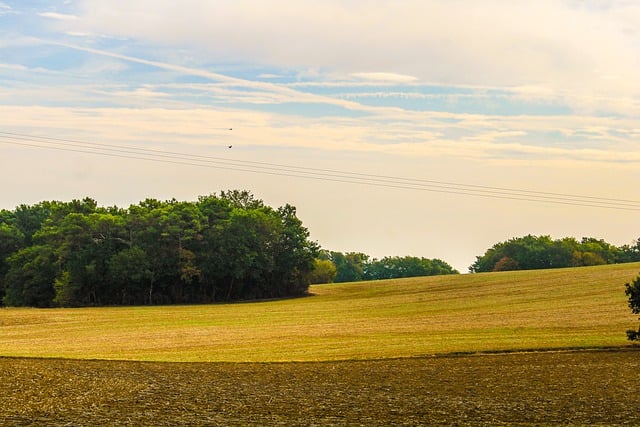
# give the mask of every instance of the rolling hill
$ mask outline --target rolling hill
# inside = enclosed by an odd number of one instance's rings
[[[263,362],[288,361],[314,361],[399,358],[441,354],[530,350],[611,347],[627,345],[625,330],[637,326],[637,320],[627,306],[624,285],[640,273],[640,263],[605,266],[431,277],[311,286],[311,296],[305,298],[238,304],[51,309],[4,308],[0,310],[0,356],[188,362],[193,361]]]

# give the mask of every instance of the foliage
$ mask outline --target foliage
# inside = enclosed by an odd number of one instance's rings
[[[380,260],[374,259],[367,263],[364,276],[366,280],[374,280],[426,276],[442,275],[447,274],[457,274],[458,272],[445,262],[438,259],[431,259],[408,256],[403,257],[385,257]]]
[[[336,283],[361,281],[364,280],[364,276],[365,264],[369,261],[369,256],[363,253],[349,252],[345,254],[331,251],[330,254],[330,259],[335,265],[337,272],[335,279]]]
[[[640,261],[640,239],[629,245],[617,247],[599,239],[584,237],[580,242],[573,238],[566,238],[554,240],[549,236],[538,236],[528,235],[523,237],[513,238],[507,241],[498,243],[489,249],[481,256],[476,257],[476,261],[469,268],[470,272],[480,272],[539,269],[601,265]]]
[[[362,253],[352,252],[345,253],[331,251],[323,253],[321,258],[332,263],[336,271],[334,279],[330,281],[318,281],[313,283],[348,282],[354,282],[366,280],[376,280],[449,274],[458,274],[458,271],[442,260],[405,256],[385,257],[379,260]],[[326,263],[319,263],[316,265],[326,266]]]
[[[231,191],[200,197],[197,202],[162,201],[147,199],[126,209],[116,207],[102,208],[91,198],[66,202],[43,202],[33,206],[20,205],[14,212],[3,210],[0,214],[0,284],[2,301],[7,305],[24,306],[85,306],[90,305],[192,303],[301,295],[306,293],[319,245],[309,240],[309,232],[297,217],[295,208],[289,205],[273,210],[247,191]]]
[[[640,274],[630,283],[625,283],[625,293],[628,297],[628,304],[634,314],[640,314]],[[637,330],[627,330],[627,336],[630,341],[640,340],[640,328]]]
[[[16,226],[9,221],[0,223],[0,278],[4,277],[8,270],[8,263],[7,258],[12,254],[16,252],[24,246],[24,235]],[[0,302],[4,296],[4,286],[2,286],[0,279]],[[10,215],[5,218],[9,219]]]
[[[316,258],[314,261],[314,268],[310,275],[310,284],[320,284],[333,283],[337,274],[337,269],[335,265],[330,260],[326,259],[322,259]]]
[[[53,283],[55,279],[56,270],[54,253],[50,247],[41,245],[33,245],[20,250],[8,258],[9,270],[4,277],[4,282],[6,290],[4,301],[6,305],[23,306],[47,307],[52,304],[54,293]]]

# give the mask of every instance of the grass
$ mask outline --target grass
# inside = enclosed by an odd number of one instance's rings
[[[322,361],[401,358],[439,354],[510,351],[517,350],[619,347],[627,344],[625,331],[638,325],[627,306],[624,285],[640,273],[640,263],[627,264],[552,270],[493,273],[312,286],[312,296],[306,298],[243,304],[55,309],[27,309],[5,308],[0,310],[0,356],[119,360],[186,362],[249,362]]]

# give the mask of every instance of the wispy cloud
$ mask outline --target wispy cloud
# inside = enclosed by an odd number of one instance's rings
[[[261,90],[277,94],[283,97],[282,99],[291,102],[315,102],[340,106],[349,109],[356,109],[369,110],[368,108],[352,102],[302,92],[280,85],[268,82],[255,81],[229,76],[211,71],[141,58],[88,47],[79,46],[66,43],[42,40],[43,43],[55,45],[99,55],[150,66],[175,72],[181,74],[201,77],[216,81],[247,88]]]
[[[37,15],[43,17],[61,21],[73,21],[78,20],[78,17],[74,15],[65,14],[56,12],[42,12]]]
[[[418,80],[417,77],[394,73],[378,72],[362,72],[360,73],[351,73],[351,75],[357,79],[372,81],[377,82],[387,82],[400,83],[413,82]]]
[[[263,79],[274,79],[283,78],[284,76],[278,74],[268,73],[263,73],[261,74],[260,74],[256,77]]]
[[[19,12],[14,10],[11,6],[7,5],[6,3],[0,2],[0,16],[10,15],[14,14],[18,14]]]
[[[255,4],[246,0],[213,4],[205,1],[192,0],[185,2],[177,15],[172,3],[164,0],[117,1],[104,5],[83,1],[79,3],[79,20],[73,27],[94,29],[108,34],[133,36],[174,45],[196,45],[210,55],[233,61],[251,58],[266,64],[284,64],[292,68],[315,66],[322,69],[364,76],[412,76],[422,80],[441,84],[507,87],[535,85],[542,89],[538,94],[561,91],[570,94],[565,99],[579,108],[592,109],[596,97],[605,96],[640,96],[640,84],[635,77],[638,73],[638,63],[634,60],[639,38],[637,24],[640,19],[640,5],[630,2],[608,2],[608,8],[594,8],[587,2],[577,3],[551,0],[529,3],[492,0],[480,3],[467,3],[414,0],[400,3],[388,1],[377,2],[376,7],[333,1],[311,2]],[[619,105],[611,104],[620,114]],[[393,70],[389,70],[387,64],[393,64]]]

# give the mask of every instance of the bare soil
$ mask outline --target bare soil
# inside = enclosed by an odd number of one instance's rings
[[[417,358],[391,360],[302,363],[161,363],[43,359],[0,358],[0,425],[19,426],[69,426],[102,425],[119,426],[234,425],[277,426],[506,425],[640,425],[637,395],[640,382],[640,351],[630,349],[617,351],[542,352]]]

